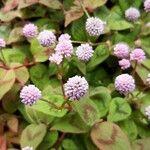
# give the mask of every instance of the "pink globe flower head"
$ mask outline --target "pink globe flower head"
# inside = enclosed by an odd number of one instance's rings
[[[59,38],[58,37],[58,42],[61,42],[67,40],[67,41],[71,39],[71,36],[69,34],[65,33],[66,34],[61,34]]]
[[[71,100],[78,100],[84,96],[87,92],[89,87],[88,83],[84,77],[78,76],[77,75],[73,77],[68,79],[67,83],[64,84],[65,95]]]
[[[70,58],[73,53],[73,46],[70,40],[63,40],[59,42],[58,42],[57,46],[56,44],[55,52],[59,54],[60,55],[64,56],[66,58]]]
[[[148,118],[150,121],[150,105],[146,107],[145,110],[145,114]]]
[[[28,24],[27,24],[23,27],[23,31],[22,31],[24,36],[27,38],[32,38],[37,36],[38,32],[38,30],[37,26],[33,25],[35,24],[30,23]]]
[[[139,16],[140,18],[140,13],[138,9],[133,7],[128,8],[125,12],[125,17],[126,17],[128,21],[134,21],[138,20]]]
[[[105,22],[104,22],[100,19],[96,17],[92,17],[88,18],[86,22],[86,26],[85,27],[87,32],[90,36],[97,37],[104,33],[105,26]]]
[[[33,148],[28,146],[23,148],[21,149],[23,150],[33,150]]]
[[[0,48],[5,48],[6,46],[6,41],[5,43],[4,39],[0,38]]]
[[[145,0],[144,3],[144,9],[146,12],[150,12],[150,0]]]
[[[49,58],[49,60],[51,63],[59,65],[63,60],[63,56],[59,54],[55,53],[53,53]]]
[[[53,43],[54,45],[56,41],[56,37],[52,31],[47,30],[43,30],[43,31],[39,33],[38,38],[37,38],[40,44],[44,47],[49,47],[53,45]]]
[[[130,60],[133,61],[137,61],[139,63],[143,62],[146,58],[145,53],[141,48],[137,48],[133,50],[130,54]]]
[[[36,103],[36,101],[40,99],[42,96],[41,91],[36,87],[34,86],[36,85],[27,85],[29,86],[24,86],[21,91],[20,94],[21,102],[25,104],[26,105],[32,106],[32,105]]]
[[[123,59],[119,61],[119,66],[120,66],[122,70],[128,69],[131,65],[129,60],[127,59]]]
[[[149,72],[147,79],[146,80],[148,85],[150,86],[150,74]]]
[[[118,76],[117,76],[115,80],[115,86],[116,90],[120,92],[120,93],[125,95],[134,91],[135,89],[135,81],[133,77],[131,75],[127,74],[122,74]]]
[[[114,55],[119,58],[121,59],[126,58],[130,57],[129,56],[129,46],[125,43],[121,42],[115,45],[113,51],[114,49]]]
[[[81,44],[81,46],[78,46],[76,52],[76,54],[79,60],[84,61],[86,62],[90,60],[90,59],[93,55],[94,51],[92,47],[88,44]]]

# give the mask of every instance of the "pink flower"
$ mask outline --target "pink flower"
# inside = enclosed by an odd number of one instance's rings
[[[33,25],[35,24],[30,23],[28,24],[27,24],[23,27],[23,31],[22,31],[24,36],[28,38],[32,38],[36,36],[38,34],[38,30],[37,26]]]
[[[78,76],[77,75],[73,77],[68,79],[67,83],[64,84],[65,95],[71,100],[78,100],[86,94],[89,87],[88,83],[84,77]]]
[[[25,104],[26,105],[32,106],[32,105],[36,103],[36,101],[40,99],[42,97],[41,92],[37,87],[34,86],[36,85],[27,85],[29,86],[24,86],[21,91],[20,94],[21,102]]]
[[[81,46],[78,46],[77,49],[76,54],[79,60],[84,61],[89,61],[91,57],[92,57],[94,52],[92,47],[88,44],[81,44]]]
[[[144,3],[144,9],[146,12],[150,12],[150,0],[145,0]]]
[[[125,43],[121,42],[117,44],[114,46],[114,55],[119,58],[123,59],[124,58],[128,58],[129,54],[129,46]]]
[[[121,94],[125,94],[125,95],[134,91],[135,89],[135,81],[131,75],[127,74],[122,74],[118,76],[117,76],[115,80],[115,86],[116,90],[120,92]]]
[[[53,53],[49,58],[49,60],[50,62],[58,65],[62,62],[63,58],[63,56],[56,53]]]
[[[137,61],[139,63],[143,62],[146,58],[145,53],[141,48],[137,48],[133,50],[130,55],[130,60]]]
[[[101,33],[102,35],[104,31],[104,27],[105,23],[100,19],[96,17],[91,17],[87,19],[86,24],[86,30],[89,35],[92,36],[96,37],[101,35]]]
[[[140,17],[140,13],[138,9],[133,7],[131,7],[125,11],[125,16],[127,19],[127,20],[131,21],[135,21]]]
[[[43,31],[39,33],[38,38],[37,38],[40,44],[44,47],[49,47],[53,45],[53,43],[54,45],[56,41],[56,37],[53,32],[52,32],[48,30],[43,30]]]
[[[128,69],[131,65],[129,60],[127,59],[123,59],[119,61],[119,66],[120,66],[122,70]]]

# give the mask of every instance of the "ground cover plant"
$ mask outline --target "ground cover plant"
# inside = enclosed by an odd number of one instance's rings
[[[150,0],[49,0],[3,0],[0,4],[0,105],[0,150],[99,150],[150,150],[150,47]]]

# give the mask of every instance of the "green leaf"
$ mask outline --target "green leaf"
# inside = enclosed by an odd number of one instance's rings
[[[69,139],[64,139],[62,143],[62,147],[66,150],[77,150],[78,148],[78,147],[73,140]]]
[[[77,66],[77,67],[82,74],[85,75],[86,73],[86,63],[79,60],[78,58],[74,57],[72,60],[74,65]]]
[[[40,124],[36,125],[37,124],[32,124],[28,126],[23,130],[23,131],[21,135],[20,144],[21,142],[21,147],[23,148],[27,146],[30,146],[34,148],[32,149],[36,149],[38,146],[42,141],[46,133],[46,126],[44,124]]]
[[[15,75],[14,70],[7,70],[0,68],[0,101],[4,95],[11,89],[15,81]]]
[[[146,84],[146,80],[149,73],[149,70],[148,69],[143,67],[144,66],[138,65],[136,68],[136,72],[140,78],[143,82],[145,84]]]
[[[113,99],[112,100],[109,107],[109,113],[107,117],[108,120],[111,121],[115,122],[123,120],[129,117],[131,113],[131,108],[127,101],[126,100],[122,98],[117,97]]]
[[[25,53],[21,50],[17,48],[8,48],[1,50],[3,51],[4,57],[6,61],[6,62],[8,65],[12,62],[22,63],[23,65],[25,58],[26,60],[26,56]]]
[[[63,117],[67,112],[67,110],[65,109],[60,109],[62,110],[57,109],[53,106],[47,102],[40,100],[36,103],[36,104],[31,107],[30,106],[26,106],[27,111],[37,111],[45,114],[46,115],[57,117]],[[50,95],[46,97],[47,96],[43,96],[44,99],[46,99],[52,103],[53,103],[57,106],[60,107],[63,103],[64,101],[63,96],[57,94],[57,95],[52,94],[48,94]]]
[[[46,49],[42,47],[39,43],[37,39],[33,39],[32,41],[31,39],[31,50],[30,48],[32,55],[33,53],[34,58],[36,62],[43,62],[47,60],[48,60],[48,56],[46,52]]]
[[[44,16],[46,12],[46,10],[44,6],[42,5],[34,5],[28,8],[23,9],[21,10],[23,18],[26,19],[38,17],[44,17]],[[34,14],[33,12],[34,10]]]
[[[135,27],[130,23],[125,20],[123,19],[125,18],[123,18],[116,13],[114,12],[112,12],[108,18],[107,20],[109,28],[112,30],[123,30],[131,28]]]
[[[131,150],[131,147],[129,141],[127,137],[124,133],[120,128],[120,127],[113,123],[109,122],[101,122],[103,123],[98,123],[94,125],[91,131],[91,136],[92,140],[96,146],[100,149],[107,150]]]
[[[119,122],[119,125],[124,132],[128,135],[129,139],[133,141],[134,140],[137,138],[138,132],[137,127],[135,123],[132,119],[129,119]]]
[[[50,123],[54,120],[54,117],[39,111],[36,111],[27,107],[23,106],[25,105],[20,105],[18,108],[24,118],[28,123],[32,123],[36,124],[40,122],[41,123],[49,124]]]
[[[50,21],[52,20],[47,18],[42,18],[40,19],[39,19],[34,23],[42,30],[46,29],[51,30],[49,29],[54,30],[58,31],[59,30],[59,26],[58,23]]]
[[[93,56],[87,65],[87,71],[92,71],[94,69],[105,60],[107,59],[109,55],[109,51],[107,46],[104,44],[99,44],[101,45],[97,46],[94,52]]]
[[[85,28],[85,17],[83,17],[77,20],[72,23],[71,31],[73,39],[79,41],[87,41],[87,38]]]
[[[48,85],[50,84],[50,82],[48,74],[48,69],[45,65],[41,64],[38,64],[36,65],[32,67],[31,67],[29,71],[31,80],[38,88],[42,89]]]
[[[86,124],[91,126],[96,122],[99,120],[100,114],[99,116],[99,111],[95,103],[91,100],[87,98],[85,98],[79,101],[72,102],[73,109],[76,111]]]
[[[41,150],[42,149],[46,150],[53,146],[56,142],[58,138],[58,132],[56,131],[49,131],[51,132],[47,132],[42,142],[38,147],[37,150]]]
[[[103,87],[95,87],[97,88],[92,88],[94,89],[90,90],[90,97],[96,105],[98,108],[100,117],[102,117],[106,115],[109,109],[109,105],[111,101],[111,97],[110,92],[107,88]]]
[[[23,41],[22,32],[22,28],[21,27],[17,27],[15,28],[10,32],[9,37],[7,41],[8,44],[12,44],[11,43]]]
[[[57,130],[62,132],[71,133],[83,133],[87,132],[89,128],[87,126],[83,121],[76,113],[72,112],[70,113],[62,118],[61,117],[58,121],[57,119],[54,123],[53,121],[52,125],[51,130]]]

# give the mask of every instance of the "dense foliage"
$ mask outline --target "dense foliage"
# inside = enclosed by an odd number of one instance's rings
[[[150,150],[150,144],[150,73],[150,0],[46,0],[3,0],[0,4],[1,9],[0,12],[0,75],[0,150],[68,150]]]

